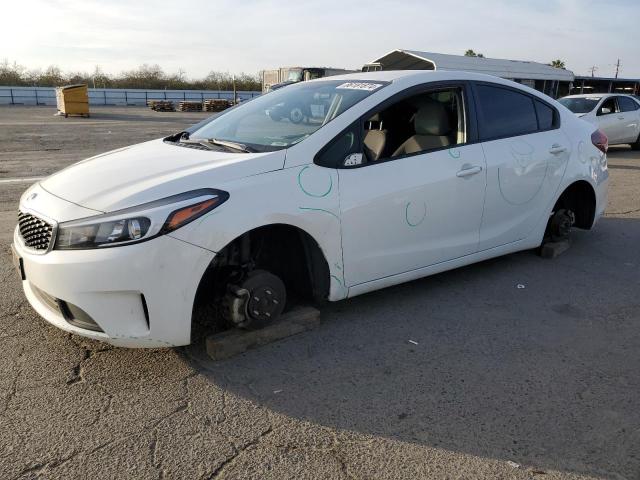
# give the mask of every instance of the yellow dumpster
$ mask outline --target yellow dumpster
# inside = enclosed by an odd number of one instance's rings
[[[60,114],[66,117],[69,115],[80,115],[89,117],[88,87],[84,84],[80,84],[76,85],[70,85],[56,88],[56,92],[57,108]]]

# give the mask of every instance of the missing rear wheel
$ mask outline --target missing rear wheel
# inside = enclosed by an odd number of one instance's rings
[[[575,221],[575,215],[571,210],[565,209],[558,209],[552,216],[549,221],[545,237],[549,238],[551,242],[556,242],[568,239]]]

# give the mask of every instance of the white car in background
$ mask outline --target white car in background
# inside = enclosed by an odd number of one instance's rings
[[[589,230],[603,213],[608,199],[607,139],[598,129],[576,118],[569,110],[535,90],[496,77],[462,72],[392,71],[350,74],[294,84],[247,102],[190,131],[102,154],[73,165],[27,189],[19,203],[19,222],[14,235],[14,256],[29,303],[49,322],[66,331],[126,347],[180,346],[191,342],[193,318],[220,325],[259,326],[275,320],[292,302],[335,301],[509,253],[539,247],[545,240],[566,237],[572,226]],[[307,118],[297,122],[267,114],[280,104],[299,105]]]
[[[579,117],[600,128],[608,136],[609,145],[629,144],[635,150],[640,149],[640,100],[634,96],[617,94],[586,94],[582,95],[573,95],[561,98],[559,102]]]

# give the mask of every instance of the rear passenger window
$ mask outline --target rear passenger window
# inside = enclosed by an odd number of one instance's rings
[[[538,130],[538,123],[533,101],[531,97],[504,88],[482,85],[478,85],[479,115],[479,127],[480,135],[483,140],[533,133]]]
[[[618,96],[618,105],[620,109],[620,111],[624,112],[629,111],[634,111],[640,108],[640,105],[629,97],[624,97],[620,96],[619,98]]]
[[[549,106],[537,100],[534,101],[538,120],[538,126],[539,130],[548,130],[553,128],[558,125],[556,125],[555,117],[555,113],[553,109]]]

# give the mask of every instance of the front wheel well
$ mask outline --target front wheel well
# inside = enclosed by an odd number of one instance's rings
[[[575,227],[588,230],[592,227],[595,216],[596,204],[596,196],[593,188],[587,181],[581,180],[573,183],[566,188],[557,200],[551,215],[561,209],[566,209],[572,211],[575,216]]]
[[[192,323],[210,323],[213,319],[203,319],[203,312],[210,317],[217,308],[229,285],[239,281],[251,271],[259,269],[266,270],[280,277],[284,283],[287,291],[287,297],[294,302],[319,303],[327,299],[329,294],[330,276],[328,263],[320,247],[313,237],[298,227],[285,224],[273,224],[253,229],[237,237],[218,252],[204,273],[197,290],[192,313]]]

